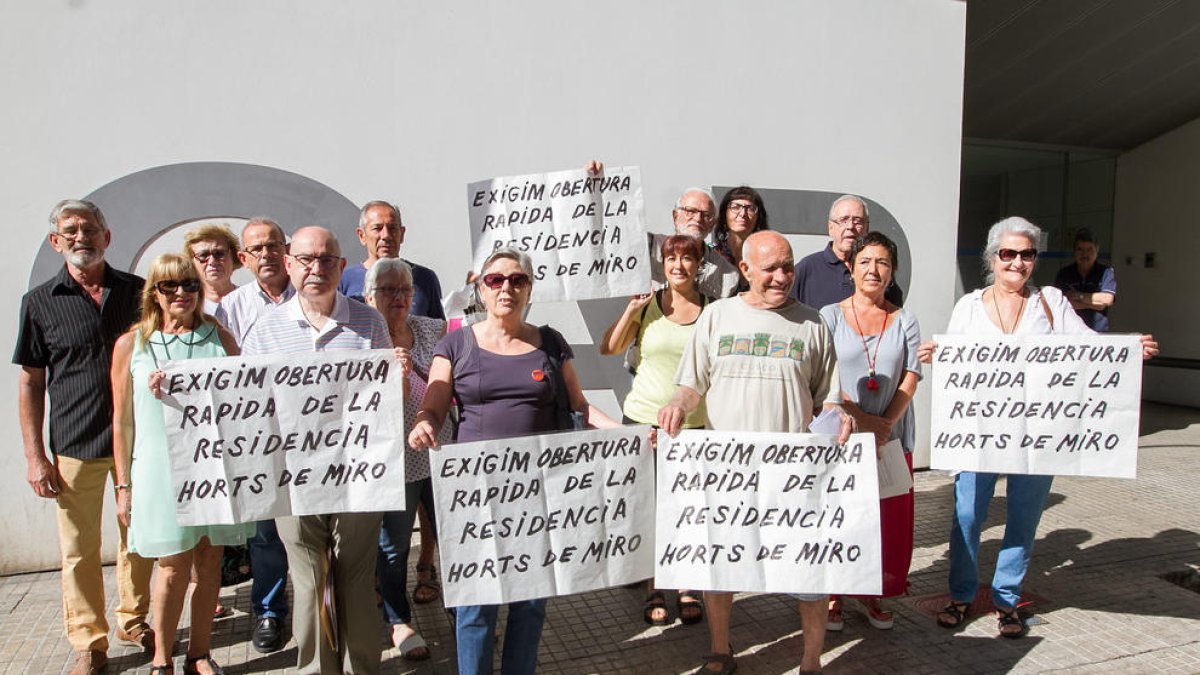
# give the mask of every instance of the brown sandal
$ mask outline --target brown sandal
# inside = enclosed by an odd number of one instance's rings
[[[936,617],[937,624],[945,628],[957,628],[964,624],[968,614],[972,603],[951,600],[938,614]],[[950,619],[943,619],[943,615],[947,615]]]
[[[412,593],[413,603],[418,604],[429,604],[440,600],[442,596],[442,589],[440,584],[437,580],[437,573],[436,568],[433,564],[417,563],[416,568],[418,578]],[[424,574],[425,578],[421,578]]]

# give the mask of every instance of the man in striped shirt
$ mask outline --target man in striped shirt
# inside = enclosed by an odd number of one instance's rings
[[[66,264],[54,278],[30,290],[22,299],[19,332],[13,362],[22,366],[19,385],[19,414],[27,466],[27,480],[38,497],[56,500],[59,538],[62,553],[64,613],[68,641],[78,654],[70,675],[91,675],[107,668],[108,629],[101,564],[102,511],[105,483],[115,478],[112,448],[112,392],[109,375],[114,342],[138,317],[143,278],[114,269],[105,262],[104,253],[112,238],[102,213],[94,203],[81,200],[63,200],[51,212],[49,242],[64,257]],[[126,528],[118,523],[119,541],[116,572],[119,603],[116,609],[117,639],[153,651],[154,634],[146,623],[152,562],[126,551]],[[50,400],[49,443],[52,459],[47,457],[43,428],[47,392]],[[128,485],[117,485],[115,490],[128,489]]]
[[[375,608],[373,580],[382,514],[376,512],[284,517],[276,520],[279,534],[286,548],[294,590],[293,631],[298,647],[297,670],[301,675],[331,672],[377,674],[380,665],[379,614]],[[273,354],[346,349],[391,349],[393,345],[384,319],[373,309],[338,293],[338,285],[345,263],[336,237],[323,227],[303,227],[294,234],[284,265],[297,294],[260,318],[242,342],[243,355]],[[334,547],[334,576],[339,640],[338,651],[331,650],[320,629],[321,568],[329,545]]]

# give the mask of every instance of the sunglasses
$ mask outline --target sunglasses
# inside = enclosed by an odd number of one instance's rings
[[[492,289],[500,289],[507,280],[513,289],[520,289],[525,287],[530,284],[530,279],[529,275],[522,273],[514,273],[506,276],[498,273],[490,273],[482,277],[483,284]]]
[[[997,257],[1003,262],[1010,262],[1019,256],[1023,262],[1032,262],[1037,258],[1038,254],[1037,250],[1032,248],[1028,249],[1017,250],[1005,248],[1002,248],[997,251]]]
[[[196,252],[193,257],[201,263],[207,263],[210,258],[220,261],[225,260],[229,252],[224,249],[211,249],[213,250],[208,250]]]
[[[201,282],[196,279],[187,279],[185,280],[165,280],[157,282],[154,286],[159,293],[165,295],[170,295],[174,294],[181,289],[186,293],[196,293],[200,291],[201,287]]]

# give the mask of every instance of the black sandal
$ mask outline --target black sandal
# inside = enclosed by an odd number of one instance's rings
[[[945,628],[958,628],[964,623],[968,615],[972,603],[951,600],[938,614],[936,617],[937,624]],[[943,614],[948,615],[951,620],[946,620],[942,618]]]
[[[702,602],[696,599],[692,591],[680,591],[677,606],[680,622],[686,625],[692,625],[700,623],[704,620],[704,610]]]
[[[700,668],[695,671],[693,675],[732,675],[737,669],[737,664],[732,654],[725,654],[714,653],[703,656],[704,663]],[[722,667],[718,670],[714,670],[707,668],[711,664],[718,664]]]
[[[665,597],[662,591],[652,591],[645,599],[643,607],[643,617],[646,624],[660,626],[670,625],[671,621],[667,607]],[[662,618],[657,619],[653,617],[655,610],[662,609]]]
[[[441,585],[438,581],[436,568],[433,564],[417,563],[416,568],[418,577],[411,595],[415,604],[429,604],[440,600],[442,596],[442,590]],[[422,574],[428,575],[427,579],[421,579]]]
[[[1019,639],[1027,634],[1029,629],[1024,619],[1019,614],[1015,608],[1008,610],[1003,610],[997,609],[998,625],[999,634],[1003,637],[1013,639]],[[1011,631],[1007,631],[1004,629],[1011,626],[1017,626],[1019,630]]]
[[[214,675],[225,675],[225,671],[211,658],[210,653],[206,653],[195,657],[187,657],[185,660],[184,671],[184,675],[200,675],[199,671],[194,665],[200,662],[206,662],[211,669]]]

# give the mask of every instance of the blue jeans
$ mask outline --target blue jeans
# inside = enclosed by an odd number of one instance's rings
[[[252,579],[250,587],[250,603],[257,620],[265,616],[271,616],[280,619],[288,615],[288,553],[280,539],[280,533],[275,529],[275,520],[259,520],[256,525],[256,530],[247,545],[250,550],[250,571]]]
[[[1040,517],[1053,480],[1053,476],[1009,474],[1007,478],[1007,509],[1004,535],[992,583],[993,602],[997,608],[1010,609],[1016,607],[1021,595],[1021,584],[1028,567]],[[978,558],[981,528],[986,519],[998,475],[991,473],[961,472],[955,478],[955,514],[950,540],[950,585],[951,599],[960,602],[974,601],[978,586]]]
[[[379,580],[380,592],[383,602],[384,617],[389,625],[411,622],[411,608],[406,591],[407,586],[408,557],[410,552],[413,527],[416,518],[418,502],[424,504],[431,526],[435,528],[435,518],[431,478],[405,483],[405,510],[384,512],[379,539],[379,550],[376,574]]]
[[[523,675],[535,673],[540,640],[546,612],[546,600],[534,600],[510,603],[501,660],[501,675]],[[487,675],[492,673],[494,634],[500,605],[458,606],[456,613],[456,633],[459,675]]]
[[[255,618],[271,617],[281,619],[287,616],[289,607],[286,592],[286,585],[288,573],[288,562],[285,548],[279,537],[274,520],[265,520],[256,522],[256,535],[248,541],[252,577],[251,602]]]

